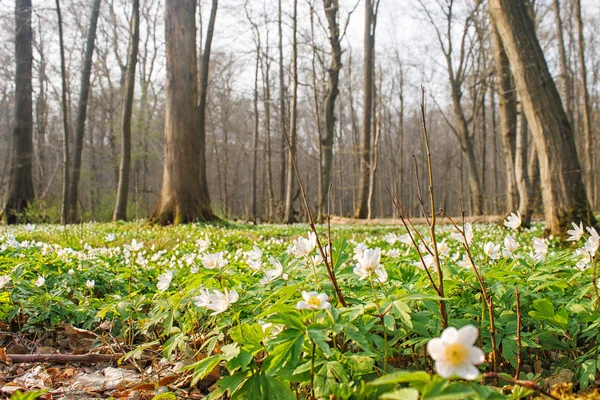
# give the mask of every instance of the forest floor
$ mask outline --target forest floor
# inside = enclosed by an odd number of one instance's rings
[[[329,260],[347,305],[343,305],[306,225],[194,224],[175,227],[158,227],[143,223],[17,226],[0,229],[0,398],[87,399],[270,398],[407,399],[530,399],[546,393],[560,399],[600,399],[600,300],[596,284],[597,238],[592,230],[582,232],[577,241],[541,240],[543,226],[513,230],[496,223],[501,218],[491,216],[466,225],[467,248],[451,225],[442,225],[437,230],[449,325],[457,328],[472,325],[480,330],[475,343],[486,354],[475,381],[441,378],[427,352],[427,343],[442,333],[439,299],[423,267],[436,276],[427,252],[432,250],[426,227],[419,227],[421,259],[398,221],[357,222],[336,217],[332,219],[331,239],[333,250]],[[493,295],[494,325],[488,317],[475,271],[482,277],[487,292]],[[366,277],[358,267],[371,257],[377,260]],[[312,290],[324,294],[324,298],[305,300]],[[319,227],[321,242],[328,242],[324,225]],[[508,382],[489,378],[499,372]],[[324,307],[303,310],[316,302]]]

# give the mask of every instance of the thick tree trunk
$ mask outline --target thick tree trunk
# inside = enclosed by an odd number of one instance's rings
[[[585,53],[585,47],[583,27],[583,22],[581,12],[581,0],[574,0],[574,9],[577,23],[578,45],[578,54],[580,66],[580,74],[582,101],[582,113],[584,137],[584,156],[586,172],[585,179],[586,190],[590,203],[593,203],[594,185],[594,173],[593,168],[592,145],[591,109],[587,80],[587,73]]]
[[[208,88],[210,58],[212,42],[218,7],[218,0],[212,0],[212,4],[201,62],[200,93],[198,103],[198,140],[199,146],[198,150],[200,186],[200,202],[202,210],[201,215],[197,217],[204,220],[211,220],[216,218],[212,211],[207,179],[206,150],[206,108]],[[193,1],[195,7],[197,1]],[[196,58],[194,53],[194,60]]]
[[[13,152],[9,186],[9,192],[4,212],[7,224],[15,224],[23,221],[23,214],[34,199],[33,170],[33,121],[32,88],[32,7],[31,0],[16,0],[15,7],[15,58],[16,62],[15,87],[15,125],[13,131]]]
[[[529,161],[530,146],[533,154],[537,163],[537,153],[535,153],[535,147],[529,143],[529,130],[527,120],[522,109],[518,120],[519,123],[516,134],[515,165],[515,174],[517,186],[519,194],[519,203],[518,207],[522,220],[522,226],[527,227],[531,226],[531,219],[533,212],[533,192],[532,188],[533,180],[529,173],[529,164],[533,164]],[[539,176],[539,167],[537,171],[531,171]]]
[[[164,135],[164,160],[163,179],[159,202],[152,216],[154,222],[162,224],[177,224],[206,219],[207,215],[213,216],[201,193],[199,177],[200,173],[198,124],[197,107],[198,84],[197,86],[195,35],[196,31],[195,14],[196,0],[166,0],[165,7],[166,55],[167,59],[165,130]]]
[[[565,228],[572,222],[582,221],[587,224],[595,225],[596,221],[592,213],[583,183],[581,169],[576,150],[574,137],[557,89],[550,74],[531,19],[528,14],[524,0],[490,0],[490,12],[495,21],[511,65],[516,86],[522,101],[526,117],[531,129],[540,164],[540,170],[546,227],[549,232],[557,236],[565,235]]]
[[[294,222],[294,201],[296,188],[293,163],[296,156],[297,127],[298,89],[298,74],[297,21],[297,0],[294,0],[292,22],[293,27],[292,38],[292,100],[289,137],[287,166],[286,167],[286,192],[284,210],[284,222],[288,224]]]
[[[95,48],[96,31],[100,8],[101,0],[94,0],[86,44],[83,70],[81,76],[80,94],[78,104],[78,110],[75,129],[75,144],[71,174],[69,184],[68,204],[67,223],[73,223],[77,222],[79,179],[80,181],[85,128],[89,95],[93,53]]]
[[[126,220],[127,216],[127,205],[131,160],[131,120],[132,116],[135,82],[135,74],[137,62],[139,39],[139,0],[133,0],[131,23],[131,39],[128,60],[123,103],[122,122],[121,120],[122,146],[121,150],[122,156],[119,171],[119,177],[116,201],[113,217],[113,221],[122,220]]]
[[[321,186],[319,204],[319,214],[322,218],[326,209],[326,204],[329,193],[329,188],[332,178],[333,146],[335,134],[335,108],[336,100],[339,94],[339,74],[342,67],[341,59],[342,55],[338,19],[339,4],[338,0],[323,0],[323,4],[328,23],[329,33],[329,40],[331,47],[331,62],[328,72],[329,82],[325,101],[324,122],[325,128],[324,135],[321,141],[322,151],[321,167],[322,173]]]
[[[373,104],[373,89],[375,30],[376,22],[376,17],[373,0],[365,0],[364,50],[363,77],[363,109],[362,130],[360,144],[360,165],[358,189],[358,201],[357,208],[355,212],[355,218],[364,219],[368,217],[369,183],[371,164],[371,131]]]
[[[501,133],[504,153],[506,174],[507,178],[506,185],[506,203],[503,212],[508,213],[512,212],[517,208],[518,196],[515,168],[515,146],[517,122],[517,112],[516,91],[510,69],[509,61],[503,46],[498,32],[492,20],[492,27],[494,50],[494,54],[496,73],[496,81],[499,101],[498,104]]]

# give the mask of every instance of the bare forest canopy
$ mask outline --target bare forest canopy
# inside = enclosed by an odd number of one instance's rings
[[[501,6],[501,0],[220,0],[90,0],[72,1],[34,0],[27,20],[28,0],[0,1],[0,199],[9,204],[15,195],[15,171],[28,162],[16,156],[27,121],[27,87],[19,83],[17,52],[27,48],[27,24],[31,25],[31,169],[34,197],[18,220],[60,221],[68,211],[63,205],[66,195],[75,205],[74,219],[95,221],[157,217],[176,223],[180,217],[160,214],[182,187],[197,185],[190,166],[187,179],[166,188],[163,178],[172,164],[185,159],[165,152],[165,137],[188,129],[200,139],[173,141],[183,150],[203,152],[198,171],[205,174],[210,207],[199,214],[273,222],[306,220],[284,133],[288,134],[310,206],[316,213],[365,218],[387,218],[397,216],[387,188],[396,191],[410,216],[421,216],[417,195],[417,177],[424,192],[429,184],[420,108],[421,86],[425,88],[426,119],[433,163],[436,203],[452,216],[464,209],[468,215],[543,212],[543,201],[552,203],[559,186],[581,182],[593,210],[600,209],[598,154],[600,150],[600,3],[594,0],[514,0],[527,8],[540,49],[560,98],[558,106],[565,114],[575,150],[545,141],[552,115],[545,116],[536,103],[530,76],[518,76],[514,65],[525,58],[517,45],[511,48],[511,15],[498,15],[493,25],[489,8]],[[82,155],[74,192],[67,193],[73,182],[65,173],[65,162],[77,169],[78,139]],[[65,80],[63,89],[57,4],[61,9]],[[192,72],[185,82],[170,81],[169,69]],[[192,201],[206,203],[202,178]],[[98,14],[89,60],[91,24],[96,6]],[[545,194],[545,180],[556,174],[561,176]],[[89,63],[89,94],[83,92],[87,58]],[[186,44],[186,51],[169,51],[169,43]],[[134,28],[136,3],[139,10],[138,40]],[[206,83],[206,109],[198,105]],[[210,43],[211,16],[215,25]],[[564,151],[567,156],[555,158],[553,154]],[[131,134],[128,146],[123,131]]]

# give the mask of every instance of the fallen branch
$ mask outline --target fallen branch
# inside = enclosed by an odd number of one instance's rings
[[[0,362],[7,364],[14,363],[34,363],[47,362],[59,364],[74,363],[102,363],[115,362],[123,356],[123,354],[9,354],[3,353],[0,358]]]

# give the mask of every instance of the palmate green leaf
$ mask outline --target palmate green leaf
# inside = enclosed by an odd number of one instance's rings
[[[389,385],[401,383],[427,383],[431,381],[431,376],[424,371],[397,371],[383,376],[368,383],[371,385],[381,386],[382,385]]]
[[[405,388],[399,389],[394,391],[382,394],[378,399],[385,400],[418,400],[419,396],[419,390],[412,388]]]
[[[314,378],[314,389],[316,398],[328,397],[332,392],[334,387],[339,383],[348,383],[348,376],[342,364],[336,361],[329,362],[325,362],[316,374]]]
[[[270,399],[295,400],[296,398],[289,386],[272,376],[268,375],[263,372],[259,372],[248,379],[239,390],[235,391],[232,396],[232,400],[255,400]]]
[[[262,341],[265,339],[265,334],[262,328],[259,324],[256,323],[251,325],[247,324],[241,324],[237,326],[230,331],[230,336],[232,340],[243,346],[245,350],[253,354],[255,354],[263,349]]]
[[[368,339],[368,333],[366,333],[361,330],[353,325],[345,324],[343,328],[343,331],[346,335],[349,338],[359,345],[364,352],[368,354],[375,354],[375,351],[371,343],[370,339]]]
[[[597,365],[596,360],[590,359],[583,362],[577,371],[577,375],[579,375],[579,383],[582,390],[585,390],[591,384],[595,382],[595,380]]]
[[[348,244],[347,239],[343,237],[340,239],[338,239],[333,242],[333,252],[332,256],[333,266],[334,270],[337,270],[344,262],[348,260],[349,256],[347,252]]]
[[[326,356],[330,356],[330,347],[328,343],[329,339],[327,330],[324,326],[320,325],[315,325],[313,324],[307,328],[307,332],[308,336],[318,347]]]
[[[193,370],[193,376],[192,381],[190,385],[195,386],[197,382],[205,377],[211,373],[215,368],[223,359],[223,354],[218,354],[203,359],[200,361],[190,365],[181,369],[186,370]]]
[[[289,367],[298,363],[305,339],[305,333],[303,330],[291,329],[286,329],[275,338],[269,341],[267,345],[267,349],[270,355],[264,361],[265,370],[270,373],[275,372],[285,367]]]
[[[470,388],[457,383],[451,383],[450,381],[442,380],[435,380],[422,388],[422,400],[463,400],[475,395],[474,390]]]

